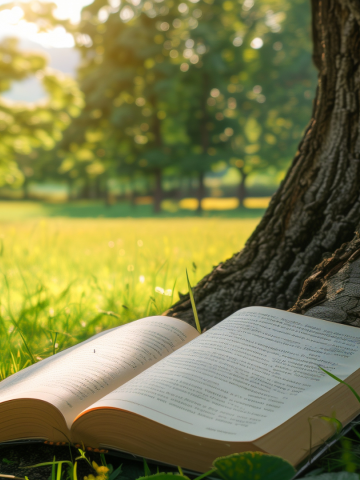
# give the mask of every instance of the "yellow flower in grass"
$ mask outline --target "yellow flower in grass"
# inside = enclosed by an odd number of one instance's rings
[[[109,468],[105,466],[99,466],[96,470],[98,474],[107,474],[109,472]]]
[[[107,480],[108,478],[108,476],[109,468],[105,466],[100,466],[94,461],[93,460],[92,465],[97,474],[96,478],[93,474],[87,475],[89,476],[84,476],[84,480]]]

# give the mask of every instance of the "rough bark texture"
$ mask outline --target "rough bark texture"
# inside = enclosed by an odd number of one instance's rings
[[[262,220],[242,251],[218,266],[209,274],[201,280],[194,290],[199,316],[204,326],[210,327],[238,309],[251,305],[273,306],[282,309],[289,309],[296,300],[304,280],[316,264],[320,262],[326,252],[334,252],[344,242],[351,240],[360,218],[359,182],[360,178],[359,90],[360,84],[360,2],[356,0],[312,0],[313,20],[314,62],[319,70],[318,85],[312,118],[286,177],[271,202]],[[189,299],[186,295],[166,313],[193,323],[193,318]]]
[[[305,281],[301,292],[295,304],[290,310],[295,313],[304,314],[329,321],[348,324],[359,327],[360,325],[360,235],[356,232],[354,239],[350,242],[342,245],[333,255],[319,264]]]

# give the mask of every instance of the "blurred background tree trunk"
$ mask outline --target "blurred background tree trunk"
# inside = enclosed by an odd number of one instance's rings
[[[239,207],[244,207],[244,200],[245,200],[247,196],[246,187],[246,180],[248,175],[244,172],[244,168],[240,168],[242,169],[239,169],[241,177],[240,184],[239,182],[238,189],[238,193]]]
[[[156,213],[160,213],[161,211],[161,203],[163,198],[162,183],[162,169],[158,168],[154,170],[155,181],[154,196],[154,212]]]
[[[313,59],[318,71],[318,86],[311,119],[288,173],[273,198],[262,220],[247,242],[243,250],[217,266],[197,284],[194,290],[199,316],[204,327],[210,327],[240,308],[252,305],[259,305],[287,309],[294,305],[305,279],[328,252],[335,252],[343,243],[351,240],[360,219],[360,131],[360,108],[359,104],[360,84],[360,3],[349,0],[312,0]],[[185,295],[165,314],[193,322],[193,317],[189,297]]]
[[[205,173],[201,171],[198,174],[198,186],[197,193],[198,205],[197,209],[198,213],[201,213],[202,211],[202,201],[205,196],[205,183],[204,185]]]

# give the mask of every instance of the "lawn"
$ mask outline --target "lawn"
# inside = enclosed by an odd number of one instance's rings
[[[215,215],[212,211],[201,217],[179,215],[175,218],[163,213],[162,217],[153,218],[147,206],[135,207],[134,218],[126,218],[130,206],[118,205],[111,207],[95,204],[58,205],[35,203],[0,202],[0,346],[2,354],[0,360],[0,380],[28,365],[81,341],[102,330],[146,316],[161,313],[177,300],[179,292],[187,292],[185,268],[189,270],[190,281],[195,284],[219,262],[228,258],[241,248],[260,220],[262,211],[246,210]],[[344,439],[318,466],[325,467],[325,471],[353,467],[352,441]],[[350,442],[346,450],[344,441]],[[35,445],[33,452],[40,447]]]
[[[32,362],[37,361],[107,328],[149,315],[161,313],[178,299],[178,291],[187,292],[185,269],[188,269],[191,282],[195,284],[219,262],[228,258],[241,248],[259,221],[259,217],[249,218],[190,217],[180,218],[70,218],[58,215],[44,216],[52,207],[2,203],[0,207],[0,346],[2,353],[0,363],[0,380]]]

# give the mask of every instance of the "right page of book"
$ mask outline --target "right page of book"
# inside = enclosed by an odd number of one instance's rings
[[[337,385],[336,381],[323,372],[320,366],[344,380],[360,366],[360,329],[266,307],[249,307],[235,313],[216,326],[100,400],[92,408],[114,407],[133,412],[183,432],[203,437],[226,441],[253,441],[277,427],[325,393]]]

